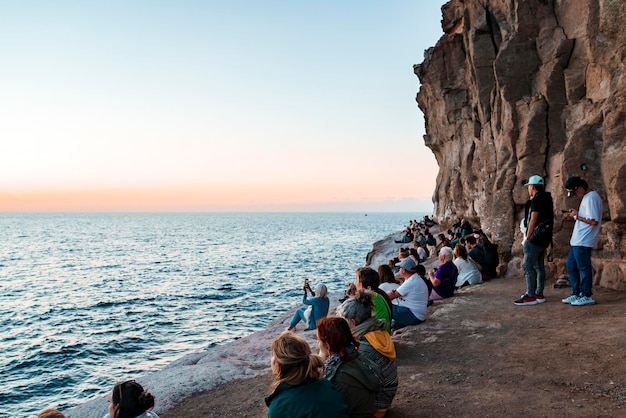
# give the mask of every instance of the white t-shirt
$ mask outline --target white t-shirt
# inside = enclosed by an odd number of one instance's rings
[[[421,261],[425,261],[427,257],[427,255],[425,249],[422,247],[418,247],[417,250],[418,255]]]
[[[601,228],[602,210],[602,201],[599,195],[596,191],[590,191],[583,196],[578,212],[578,216],[582,218],[590,218],[595,220],[599,223],[594,226],[581,221],[575,221],[574,229],[570,241],[570,246],[579,246],[595,248]]]
[[[482,275],[479,270],[475,267],[468,256],[468,259],[466,260],[460,257],[455,258],[454,263],[457,267],[458,271],[458,275],[456,283],[456,287],[462,286],[465,282],[469,282],[470,285],[473,285],[482,283]]]
[[[388,293],[392,290],[397,289],[401,286],[397,283],[393,283],[385,282],[379,285],[379,289],[383,290],[384,292]],[[400,303],[400,298],[396,298],[391,301],[393,305],[399,305]]]
[[[391,291],[392,290],[397,289],[401,286],[399,285],[401,284],[395,283],[384,282],[379,285],[379,289],[380,289],[387,293]]]
[[[403,306],[409,309],[415,317],[422,321],[425,319],[427,312],[427,307],[429,295],[427,286],[423,279],[416,274],[414,274],[409,278],[396,290],[402,297],[398,306]]]

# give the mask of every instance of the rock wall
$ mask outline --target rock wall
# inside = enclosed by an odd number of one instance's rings
[[[552,193],[556,210],[554,262],[548,265],[553,278],[564,273],[564,259],[568,251],[573,221],[563,219],[559,209],[578,207],[577,198],[567,199],[563,185],[569,175],[580,175],[604,198],[603,226],[598,249],[594,254],[594,284],[625,291],[626,216],[626,79],[624,74],[626,47],[626,0],[452,0],[442,7],[444,34],[434,47],[426,51],[423,63],[413,67],[422,84],[416,100],[425,117],[426,127],[425,143],[434,153],[440,167],[433,197],[435,217],[445,226],[462,217],[481,227],[499,247],[501,259],[500,274],[519,269],[521,251],[521,234],[518,227],[528,195],[522,184],[532,175],[543,175],[546,180],[546,189]]]

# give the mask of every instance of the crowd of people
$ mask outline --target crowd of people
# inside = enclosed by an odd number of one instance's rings
[[[398,387],[395,346],[391,338],[393,332],[409,325],[416,325],[426,320],[429,307],[434,301],[452,297],[458,288],[478,284],[494,276],[495,267],[488,263],[489,242],[481,231],[474,231],[466,220],[460,220],[448,234],[438,234],[436,240],[430,231],[436,224],[426,217],[422,222],[410,221],[397,244],[413,243],[412,247],[399,247],[397,256],[374,269],[368,266],[356,269],[354,281],[349,283],[344,298],[334,314],[329,315],[328,302],[315,301],[320,298],[327,299],[326,291],[308,300],[306,286],[302,303],[313,306],[311,316],[319,319],[315,325],[304,319],[303,308],[297,310],[287,330],[277,338],[272,346],[273,393],[265,399],[269,409],[268,416],[322,416],[383,417],[391,405]],[[308,330],[316,330],[320,353],[313,354],[307,342],[295,334],[296,326],[302,320]],[[438,267],[427,271],[424,263],[431,255],[438,254]],[[313,397],[322,398],[323,402],[303,402]]]
[[[375,270],[369,267],[359,267],[335,313],[329,316],[329,303],[326,285],[318,284],[314,290],[305,282],[302,308],[297,309],[287,329],[273,341],[271,348],[272,393],[265,398],[269,417],[384,417],[397,392],[398,382],[395,347],[391,335],[396,330],[423,322],[433,301],[449,298],[460,288],[479,284],[496,276],[497,250],[480,229],[475,229],[464,219],[459,220],[447,233],[438,233],[436,240],[429,229],[437,225],[427,216],[421,222],[411,220],[397,243],[414,245],[399,248],[397,256]],[[584,198],[579,208],[563,211],[576,221],[567,262],[573,294],[562,303],[578,306],[594,304],[591,294],[590,251],[596,245],[601,219],[602,202],[584,180],[574,176],[565,183],[569,194]],[[526,184],[530,195],[521,224],[525,257],[523,264],[528,290],[515,305],[531,305],[543,302],[543,259],[545,250],[552,238],[553,207],[551,195],[543,190],[544,179],[533,175]],[[155,398],[134,380],[116,384],[109,395],[109,411],[103,418],[159,418],[152,410]],[[315,330],[320,352],[313,353],[307,341],[296,334],[296,327],[302,321],[307,330]],[[41,412],[38,418],[63,418],[64,414],[52,408]],[[434,253],[438,256],[439,266],[427,271],[423,263]],[[550,237],[538,236],[540,231]]]

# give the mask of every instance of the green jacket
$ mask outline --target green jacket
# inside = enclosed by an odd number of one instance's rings
[[[307,378],[304,382],[298,385],[293,385],[286,383],[281,383],[271,395],[265,398],[266,405],[269,407],[268,414],[268,418],[315,418],[319,417],[338,418],[349,418],[348,407],[341,393],[326,379],[315,380]]]
[[[352,353],[353,357],[350,361],[341,360],[336,356],[332,356],[326,360],[326,364],[327,368],[325,377],[335,385],[343,395],[348,405],[350,418],[371,418],[376,410],[375,403],[375,397],[381,386],[383,381],[383,377],[380,367],[372,361],[360,354],[356,350]]]

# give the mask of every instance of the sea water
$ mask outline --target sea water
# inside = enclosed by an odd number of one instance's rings
[[[107,392],[113,382],[158,370],[183,355],[226,343],[259,330],[300,302],[304,279],[308,278],[313,286],[322,282],[332,291],[340,291],[353,278],[355,269],[365,264],[365,257],[374,242],[399,229],[422,214],[395,213],[235,213],[117,214],[0,214],[0,417],[32,417],[47,406],[64,410]]]

